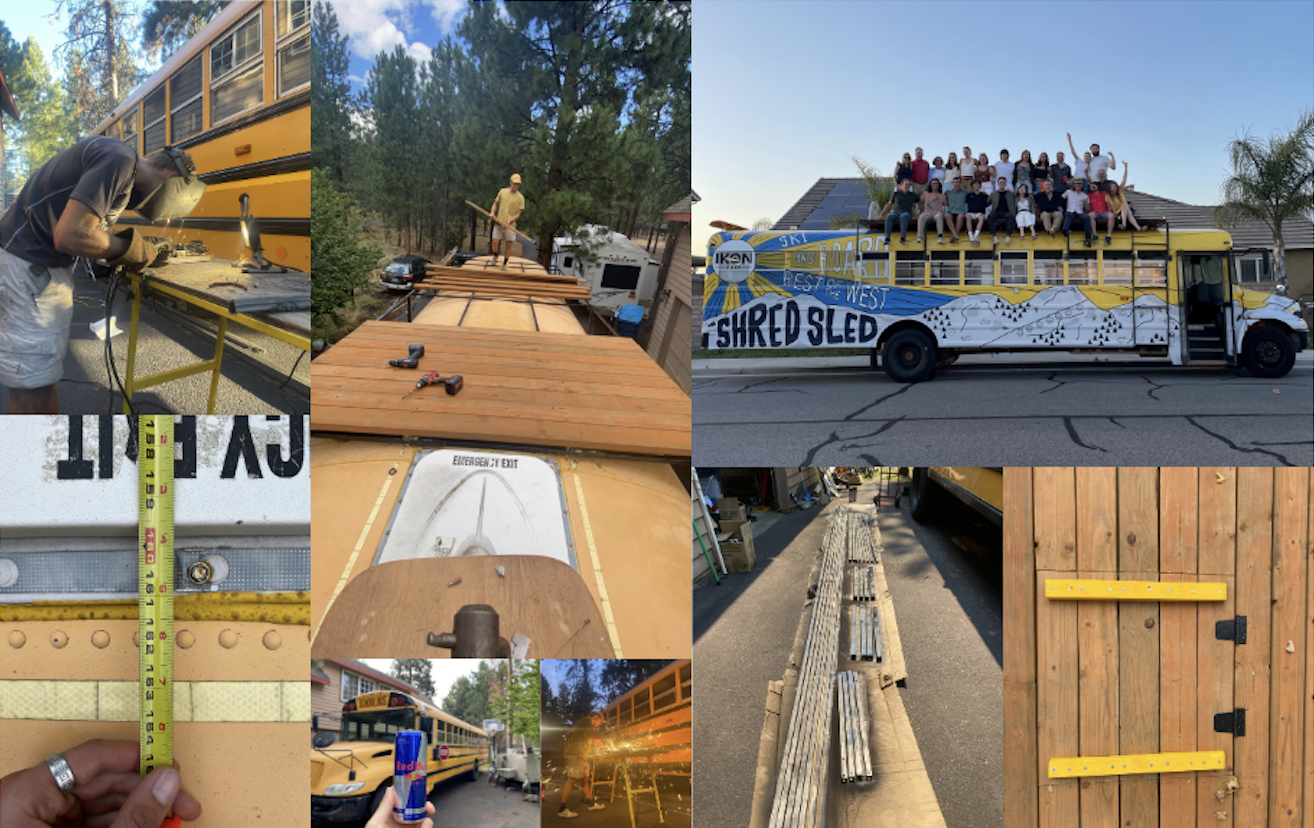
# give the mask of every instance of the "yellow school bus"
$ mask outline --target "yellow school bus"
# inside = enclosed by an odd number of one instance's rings
[[[344,705],[338,739],[329,746],[313,748],[311,759],[311,825],[360,824],[377,810],[387,788],[393,784],[394,766],[393,748],[397,732],[416,729],[426,735],[427,791],[431,793],[436,784],[458,776],[472,782],[477,779],[479,762],[487,757],[489,740],[487,733],[409,695],[393,691],[379,691],[359,695]],[[438,758],[445,750],[447,759]]]
[[[256,217],[267,260],[309,273],[310,269],[310,0],[239,0],[230,4],[97,126],[93,133],[123,140],[145,157],[169,144],[188,151],[208,188],[193,213],[184,220],[150,222],[130,211],[118,220],[120,224],[151,225],[150,235],[169,237],[177,243],[199,239],[218,258],[234,260],[250,254],[239,232],[240,196],[249,195],[249,213]]]
[[[1309,330],[1295,299],[1242,288],[1230,234],[1214,229],[1170,229],[1164,221],[1148,220],[1145,232],[1119,232],[1089,248],[1060,236],[983,245],[885,242],[883,234],[861,231],[722,232],[710,238],[702,326],[710,348],[870,348],[873,369],[880,365],[895,382],[921,382],[965,353],[1070,351],[1075,353],[1118,352],[1168,359],[1175,365],[1242,365],[1255,377],[1281,377],[1291,370],[1297,352],[1309,347]]]
[[[910,504],[913,519],[923,522],[934,518],[946,495],[957,499],[1002,530],[1003,516],[1003,468],[971,467],[932,467],[911,469]]]
[[[623,754],[641,754],[645,763],[651,763],[651,772],[660,775],[691,776],[691,702],[692,690],[691,661],[686,659],[675,662],[620,697],[601,711],[603,722],[595,739],[600,743],[595,753],[605,764],[608,753]]]

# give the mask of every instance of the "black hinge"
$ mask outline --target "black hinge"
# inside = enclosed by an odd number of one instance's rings
[[[1245,709],[1239,707],[1235,712],[1215,714],[1214,719],[1214,732],[1229,733],[1236,737],[1245,737]]]
[[[1216,622],[1215,634],[1217,640],[1232,640],[1238,645],[1245,644],[1247,635],[1247,617],[1239,615],[1233,620],[1225,620]]]

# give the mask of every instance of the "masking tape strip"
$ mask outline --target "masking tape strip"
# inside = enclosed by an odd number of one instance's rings
[[[592,533],[580,477],[576,472],[572,475],[577,496],[590,561],[598,587],[604,618],[617,660],[623,657],[619,637],[607,590],[598,558]]]
[[[305,592],[268,594],[227,592],[185,595],[175,598],[174,615],[176,621],[243,621],[279,624],[310,625],[309,594]],[[32,621],[87,620],[138,620],[138,602],[134,600],[60,601],[14,605],[0,604],[0,621],[13,622]]]
[[[1046,579],[1045,596],[1051,600],[1078,600],[1188,602],[1225,601],[1227,596],[1227,584],[1219,582],[1171,582]]]
[[[0,719],[121,722],[137,722],[140,715],[137,681],[0,680]],[[286,682],[177,682],[174,686],[174,722],[310,722],[310,683],[306,681]]]
[[[1048,764],[1048,778],[1061,778],[1203,771],[1219,771],[1225,768],[1226,759],[1224,751],[1190,752],[1062,758],[1052,758]]]

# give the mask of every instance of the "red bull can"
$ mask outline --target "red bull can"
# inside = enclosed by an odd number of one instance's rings
[[[403,823],[420,823],[426,816],[427,737],[420,731],[408,730],[396,733],[394,753],[395,763],[394,788],[396,802],[393,813],[395,821]]]

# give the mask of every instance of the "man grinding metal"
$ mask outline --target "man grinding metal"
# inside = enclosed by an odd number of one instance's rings
[[[6,414],[59,413],[56,389],[68,343],[73,305],[72,267],[75,257],[105,260],[108,265],[139,273],[156,258],[158,250],[136,227],[110,232],[122,210],[131,209],[150,221],[180,218],[191,213],[205,190],[189,154],[169,146],[142,159],[133,147],[112,138],[93,135],[58,153],[30,177],[0,221],[0,383],[10,388]]]
[[[492,255],[494,262],[499,254],[499,241],[505,241],[502,270],[506,269],[511,250],[511,244],[515,239],[514,224],[525,208],[525,198],[519,191],[522,177],[518,174],[513,174],[510,178],[509,186],[500,190],[489,212],[495,217],[492,233]]]

